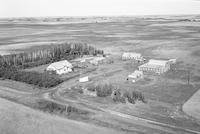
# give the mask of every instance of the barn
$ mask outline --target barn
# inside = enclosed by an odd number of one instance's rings
[[[129,60],[133,59],[134,60],[138,60],[142,59],[142,55],[140,53],[126,52],[127,53],[123,53],[122,56],[122,60]]]
[[[46,70],[50,72],[54,72],[59,75],[65,74],[71,72],[72,72],[72,68],[73,68],[72,64],[66,60],[62,60],[64,61],[55,62],[49,65]]]
[[[170,64],[168,60],[160,60],[150,59],[148,63],[142,64],[144,65],[139,66],[139,70],[142,71],[146,72],[150,72],[158,74],[161,74],[168,71],[170,68]]]

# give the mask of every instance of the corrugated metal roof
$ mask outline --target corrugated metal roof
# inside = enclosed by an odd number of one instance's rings
[[[156,65],[147,63],[145,64],[144,64],[138,67],[142,67],[155,68],[160,68],[165,66],[161,65]]]
[[[160,60],[150,59],[148,63],[149,65],[153,65],[164,66],[168,63],[168,60]]]

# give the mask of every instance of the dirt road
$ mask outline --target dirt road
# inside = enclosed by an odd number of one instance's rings
[[[5,95],[10,96],[14,95],[25,96],[34,96],[36,95],[42,98],[47,100],[52,101],[66,105],[72,104],[73,105],[79,106],[82,108],[90,109],[98,114],[101,114],[101,116],[105,116],[109,117],[111,114],[113,119],[118,118],[122,121],[124,121],[128,120],[129,122],[133,122],[131,127],[130,125],[130,130],[134,131],[138,131],[135,127],[135,123],[136,124],[142,127],[146,127],[150,129],[152,131],[160,131],[156,133],[161,133],[178,134],[176,133],[185,134],[200,134],[200,132],[198,131],[193,130],[176,126],[156,121],[139,117],[127,114],[126,114],[116,111],[95,106],[84,100],[74,100],[65,98],[62,93],[67,89],[77,84],[77,78],[74,78],[62,84],[55,88],[50,89],[45,91],[37,92],[33,92],[33,93],[15,90],[16,89],[0,86],[0,95],[4,94]],[[142,132],[147,133],[149,132],[145,130],[146,131],[141,130]],[[97,76],[95,77],[101,77],[101,75]]]

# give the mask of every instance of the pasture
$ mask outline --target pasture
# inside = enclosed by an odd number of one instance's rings
[[[200,16],[186,16],[174,17],[167,16],[163,17],[132,17],[106,18],[105,21],[98,21],[102,19],[97,18],[92,21],[80,20],[75,23],[70,23],[64,20],[62,22],[53,21],[53,23],[40,21],[36,23],[26,20],[6,23],[0,22],[0,55],[13,53],[26,52],[34,50],[38,50],[47,48],[51,45],[55,45],[55,42],[83,42],[102,50],[115,62],[111,64],[104,64],[91,68],[95,68],[93,71],[81,70],[73,74],[63,76],[63,78],[74,77],[78,77],[68,81],[64,82],[56,88],[62,91],[62,98],[57,98],[57,101],[68,102],[61,99],[69,99],[77,105],[82,107],[90,105],[93,108],[102,108],[107,110],[111,110],[125,114],[151,120],[197,131],[200,131],[200,124],[198,120],[185,113],[182,108],[185,102],[199,90],[200,86],[200,44],[200,24],[199,20]],[[131,91],[135,90],[143,93],[148,103],[124,104],[113,102],[110,97],[102,98],[87,96],[82,95],[76,91],[69,90],[69,87],[73,84],[79,85],[87,87],[90,84],[98,84],[105,82],[110,83],[123,91],[127,90]],[[178,62],[170,71],[162,75],[145,75],[143,80],[133,83],[126,80],[128,75],[138,68],[139,64],[128,61],[121,61],[121,54],[128,51],[141,53],[147,59],[155,58],[156,59],[163,59],[176,58]],[[90,77],[91,81],[86,84],[81,84],[77,82],[81,72]],[[36,71],[40,73],[44,71],[47,65],[43,65],[36,67],[27,69],[24,71]],[[11,87],[12,81],[0,81],[0,84],[6,87]],[[16,88],[21,91],[20,87],[32,90],[31,87],[16,83]],[[101,120],[102,115],[96,112],[95,119]],[[192,21],[182,20],[182,18],[194,18],[198,21]],[[115,121],[108,114],[108,124]],[[122,120],[127,123],[127,120]]]

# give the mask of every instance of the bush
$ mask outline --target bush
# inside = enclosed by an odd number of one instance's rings
[[[112,97],[112,98],[114,102],[118,102],[125,103],[126,101],[125,102],[125,97],[123,96],[122,95],[120,90],[115,90],[114,92],[113,90]]]
[[[87,90],[94,92],[96,89],[97,88],[93,85],[89,85],[87,88]]]
[[[145,102],[145,101],[144,97],[142,93],[138,91],[132,91],[132,97],[135,101],[136,100],[140,101]]]
[[[133,103],[131,104],[135,104],[135,101],[139,100],[137,101],[143,101],[141,102],[146,103],[145,99],[142,93],[138,91],[131,91],[133,92],[126,91],[126,93],[125,91],[123,95],[126,99],[127,97],[128,102]]]
[[[53,102],[44,100],[40,100],[36,103],[38,104],[34,107],[36,108],[46,112],[53,113],[62,113],[66,111],[66,107],[67,106],[63,105]]]
[[[99,85],[95,86],[96,92],[97,92],[97,96],[102,97],[106,97],[111,95],[114,88],[111,84],[105,84],[103,85]]]
[[[133,98],[131,93],[127,91],[126,92],[125,91],[123,95],[126,99],[127,97],[128,102],[133,103],[131,104],[135,104],[135,99]]]
[[[79,109],[75,107],[69,105],[67,108],[67,111],[68,115],[72,113],[79,114],[88,114],[90,112],[83,110]]]
[[[111,84],[100,84],[96,85],[89,85],[87,89],[88,90],[94,92],[96,91],[97,96],[102,97],[106,97],[111,95],[114,88]]]

